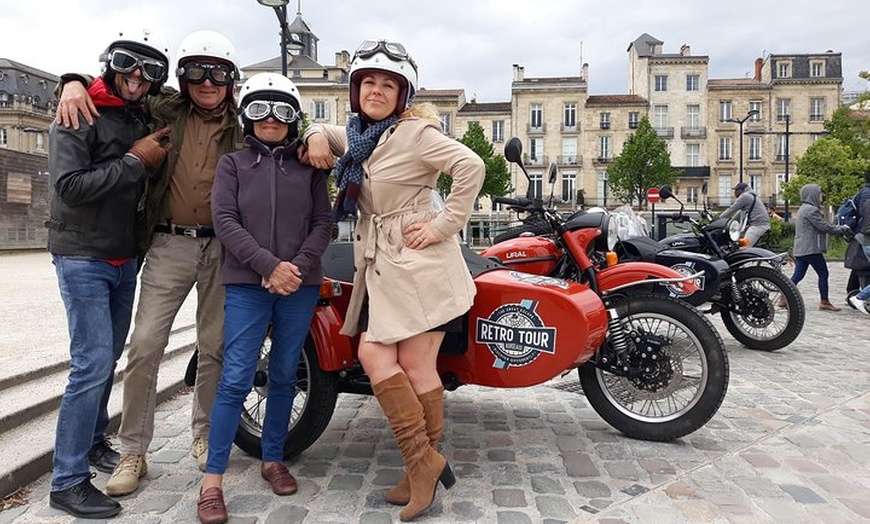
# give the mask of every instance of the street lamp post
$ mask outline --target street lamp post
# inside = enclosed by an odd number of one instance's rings
[[[288,72],[287,53],[287,49],[289,38],[289,29],[287,21],[287,6],[290,0],[256,0],[261,5],[273,8],[280,25],[281,30],[280,37],[281,59],[281,74],[286,77]]]
[[[744,138],[743,127],[745,122],[759,113],[757,110],[750,110],[744,118],[740,119],[733,118],[726,120],[729,122],[737,123],[739,127],[739,135],[740,139],[739,150],[739,182],[744,183],[744,158],[743,154],[744,146]]]

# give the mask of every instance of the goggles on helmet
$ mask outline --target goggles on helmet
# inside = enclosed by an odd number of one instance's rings
[[[233,80],[235,75],[232,68],[223,64],[206,64],[195,62],[189,62],[177,69],[176,74],[178,77],[192,84],[201,84],[208,78],[214,86],[222,86],[230,84]]]
[[[368,58],[378,53],[382,53],[394,61],[409,61],[416,71],[416,65],[404,47],[401,43],[382,40],[377,41],[373,40],[364,40],[355,53],[355,57]]]
[[[116,48],[109,53],[108,62],[109,67],[115,72],[123,74],[128,74],[139,68],[144,79],[150,82],[162,82],[165,78],[167,68],[167,64],[159,60],[148,58],[124,49]]]
[[[252,121],[261,121],[271,116],[276,120],[286,124],[290,124],[299,118],[299,112],[290,104],[285,102],[275,101],[253,100],[246,105],[244,111],[245,117]]]

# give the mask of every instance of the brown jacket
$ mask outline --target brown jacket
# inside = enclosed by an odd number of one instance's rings
[[[367,293],[369,303],[367,341],[391,344],[432,329],[467,312],[473,303],[475,287],[461,253],[457,234],[467,222],[484,178],[485,168],[479,156],[458,141],[443,135],[437,121],[411,117],[399,121],[383,133],[372,155],[363,164],[364,174],[358,204],[360,214],[354,235],[354,288],[342,333],[349,336],[359,333],[360,312]],[[427,220],[443,240],[420,250],[405,248],[403,230],[409,224]],[[334,154],[342,155],[346,148],[346,132],[344,127],[314,124],[305,135],[320,132],[327,138]],[[438,213],[432,209],[431,194],[441,171],[453,177],[452,189],[443,209]]]

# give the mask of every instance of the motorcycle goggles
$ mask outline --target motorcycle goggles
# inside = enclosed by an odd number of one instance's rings
[[[137,68],[141,70],[142,77],[146,80],[153,83],[161,82],[165,80],[167,71],[167,64],[159,60],[145,57],[124,49],[116,48],[109,53],[108,60],[108,65],[115,73],[126,74],[132,73]]]
[[[286,102],[276,101],[254,100],[245,106],[244,113],[245,117],[250,120],[255,122],[263,120],[271,116],[276,120],[285,124],[289,124],[297,120],[300,116],[300,112],[295,109],[292,105]]]
[[[382,53],[394,61],[409,61],[416,71],[416,65],[405,48],[401,43],[382,40],[377,41],[373,40],[364,40],[355,53],[355,57],[368,58],[378,53]]]
[[[224,64],[206,64],[195,62],[188,62],[176,70],[176,75],[187,82],[193,84],[201,84],[208,78],[214,86],[222,86],[230,84],[234,79],[235,74],[232,68]]]

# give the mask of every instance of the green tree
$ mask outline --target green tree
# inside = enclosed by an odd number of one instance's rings
[[[799,193],[801,186],[811,183],[818,184],[827,196],[827,202],[836,206],[848,196],[854,195],[863,183],[863,173],[870,168],[870,159],[857,156],[853,149],[839,139],[829,135],[814,142],[796,162],[796,176],[783,185],[784,196],[791,202],[800,202]]]
[[[502,196],[512,193],[514,189],[511,184],[507,163],[503,155],[495,155],[493,145],[485,136],[482,126],[476,123],[470,123],[468,131],[458,140],[477,154],[484,161],[486,172],[484,182],[479,194],[481,196]],[[438,191],[445,195],[449,193],[452,185],[452,178],[442,173],[438,178]]]
[[[666,144],[652,128],[647,117],[643,117],[640,121],[637,129],[626,141],[620,155],[616,157],[608,170],[608,184],[614,195],[622,201],[632,203],[636,201],[642,207],[648,189],[666,184],[672,184],[676,178],[676,173],[672,167]]]

